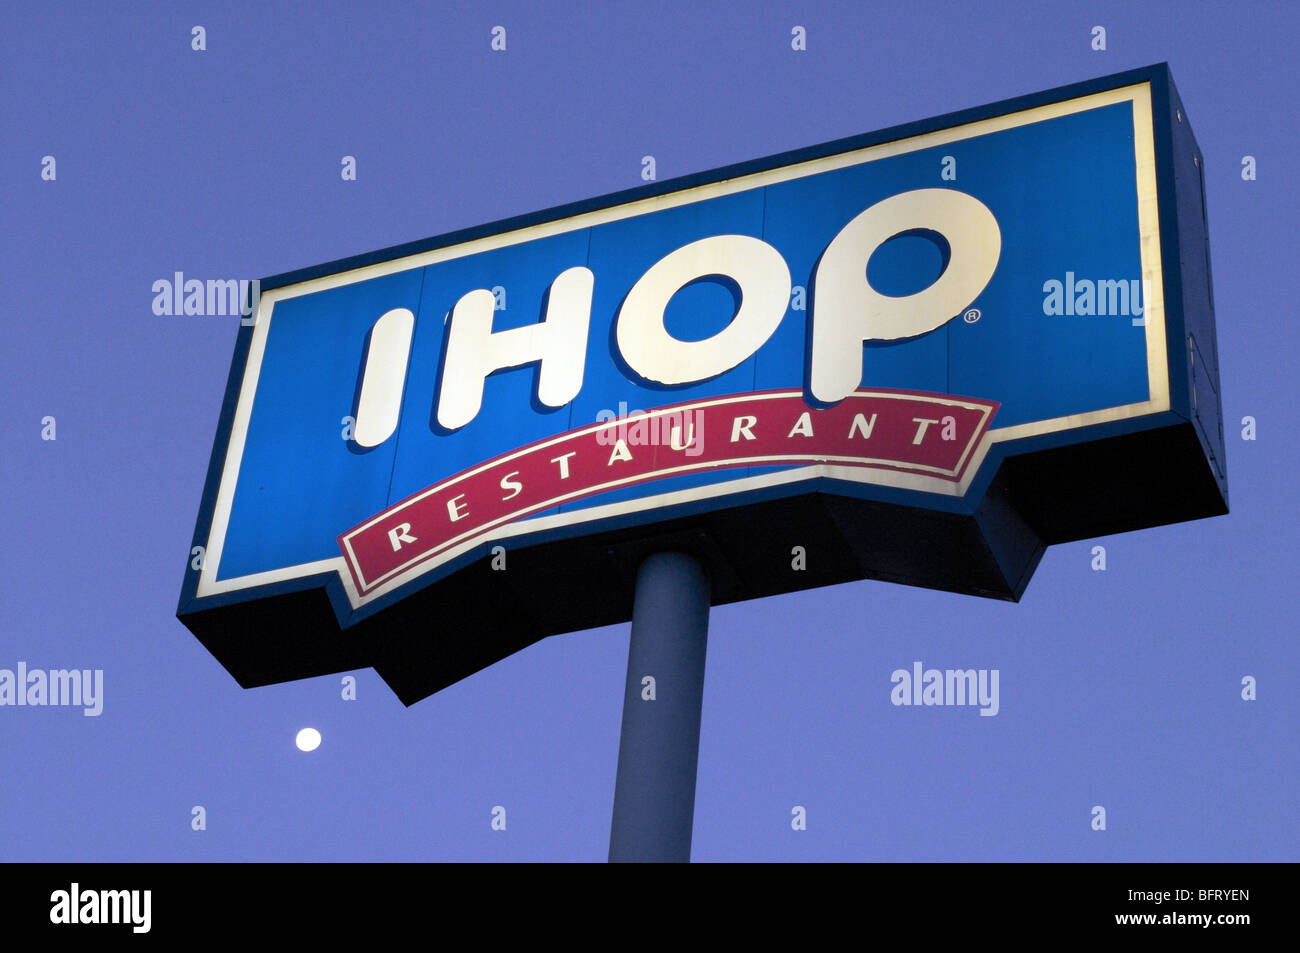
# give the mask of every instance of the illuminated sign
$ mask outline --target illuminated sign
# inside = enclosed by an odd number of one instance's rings
[[[717,603],[868,577],[1017,600],[1047,544],[1227,512],[1200,158],[1166,68],[1155,67],[640,189],[262,281],[255,319],[242,327],[179,615],[245,686],[373,664],[408,703],[546,635],[629,618],[632,568],[642,553],[666,545],[695,550],[710,564]]]

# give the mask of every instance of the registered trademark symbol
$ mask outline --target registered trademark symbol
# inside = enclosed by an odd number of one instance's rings
[[[972,324],[978,322],[982,316],[982,312],[977,308],[971,308],[965,312],[963,317],[965,322],[968,324]]]

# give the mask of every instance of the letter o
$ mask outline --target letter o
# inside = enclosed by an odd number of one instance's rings
[[[632,287],[617,315],[616,340],[620,354],[632,370],[647,381],[670,385],[690,383],[715,377],[743,363],[767,341],[785,315],[792,290],[789,267],[777,249],[760,239],[734,234],[704,238],[680,247],[652,265]],[[682,341],[670,335],[664,325],[664,312],[671,298],[686,284],[715,275],[733,280],[740,289],[741,303],[729,324],[715,335],[700,341]]]

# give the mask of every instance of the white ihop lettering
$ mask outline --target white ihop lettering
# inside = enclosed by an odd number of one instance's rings
[[[437,423],[450,431],[470,423],[480,410],[485,378],[495,371],[537,362],[540,366],[537,389],[537,398],[545,406],[559,408],[574,399],[581,389],[594,279],[593,273],[585,267],[571,267],[560,274],[551,285],[545,318],[541,322],[504,331],[491,331],[497,300],[489,289],[476,289],[462,296],[452,310],[446,356],[437,409]]]
[[[814,282],[809,390],[818,401],[832,405],[856,391],[862,376],[862,343],[875,340],[892,341],[931,333],[962,312],[986,288],[1000,258],[1001,236],[998,224],[990,210],[975,197],[951,189],[912,190],[881,200],[855,217],[831,241],[817,266]],[[871,287],[866,277],[866,265],[876,249],[890,239],[912,230],[930,230],[943,236],[950,246],[950,261],[938,279],[922,291],[899,297],[885,296]]]
[[[933,332],[961,313],[988,286],[1002,251],[1000,227],[990,210],[978,199],[953,189],[910,190],[877,202],[850,220],[828,244],[814,272],[807,388],[815,400],[828,406],[846,398],[862,384],[864,342],[901,340]],[[615,345],[629,369],[646,381],[673,386],[711,379],[748,361],[769,339],[790,307],[791,277],[785,258],[770,244],[750,236],[730,234],[701,239],[680,247],[653,264],[630,289],[615,319]],[[552,282],[542,322],[493,332],[496,297],[484,287],[464,293],[452,310],[435,416],[439,426],[453,431],[471,422],[481,410],[485,378],[495,371],[538,363],[537,400],[556,409],[575,399],[582,387],[595,276],[588,267],[570,267]],[[409,309],[388,311],[374,326],[362,381],[354,440],[363,447],[375,446],[392,436],[398,421],[414,323]],[[951,250],[944,272],[925,289],[897,298],[878,293],[866,279],[867,264],[877,247],[912,230],[941,234]],[[682,341],[667,333],[663,314],[673,296],[688,283],[709,278],[728,280],[741,290],[737,311],[725,328],[703,341]],[[751,418],[736,418],[730,442],[753,439]],[[870,439],[873,422],[854,420],[853,432]],[[610,460],[631,459],[626,446],[615,448]],[[558,461],[563,479],[568,461]],[[502,490],[515,490],[503,479]]]
[[[371,330],[356,417],[354,440],[358,445],[368,448],[378,446],[392,435],[398,424],[415,319],[410,309],[400,308],[388,311],[380,317]]]
[[[630,368],[647,381],[673,386],[713,378],[743,363],[765,343],[778,326],[788,307],[791,289],[790,271],[782,255],[768,243],[754,237],[732,234],[701,239],[679,248],[652,265],[630,290],[617,315],[616,339],[619,352]],[[670,335],[664,325],[665,310],[672,297],[687,284],[715,275],[732,279],[742,292],[738,310],[728,325],[712,337],[699,341],[682,341]]]

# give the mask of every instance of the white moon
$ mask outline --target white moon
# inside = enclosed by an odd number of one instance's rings
[[[319,731],[314,728],[304,728],[297,733],[296,740],[297,747],[302,751],[307,752],[314,751],[320,744],[322,739]]]

